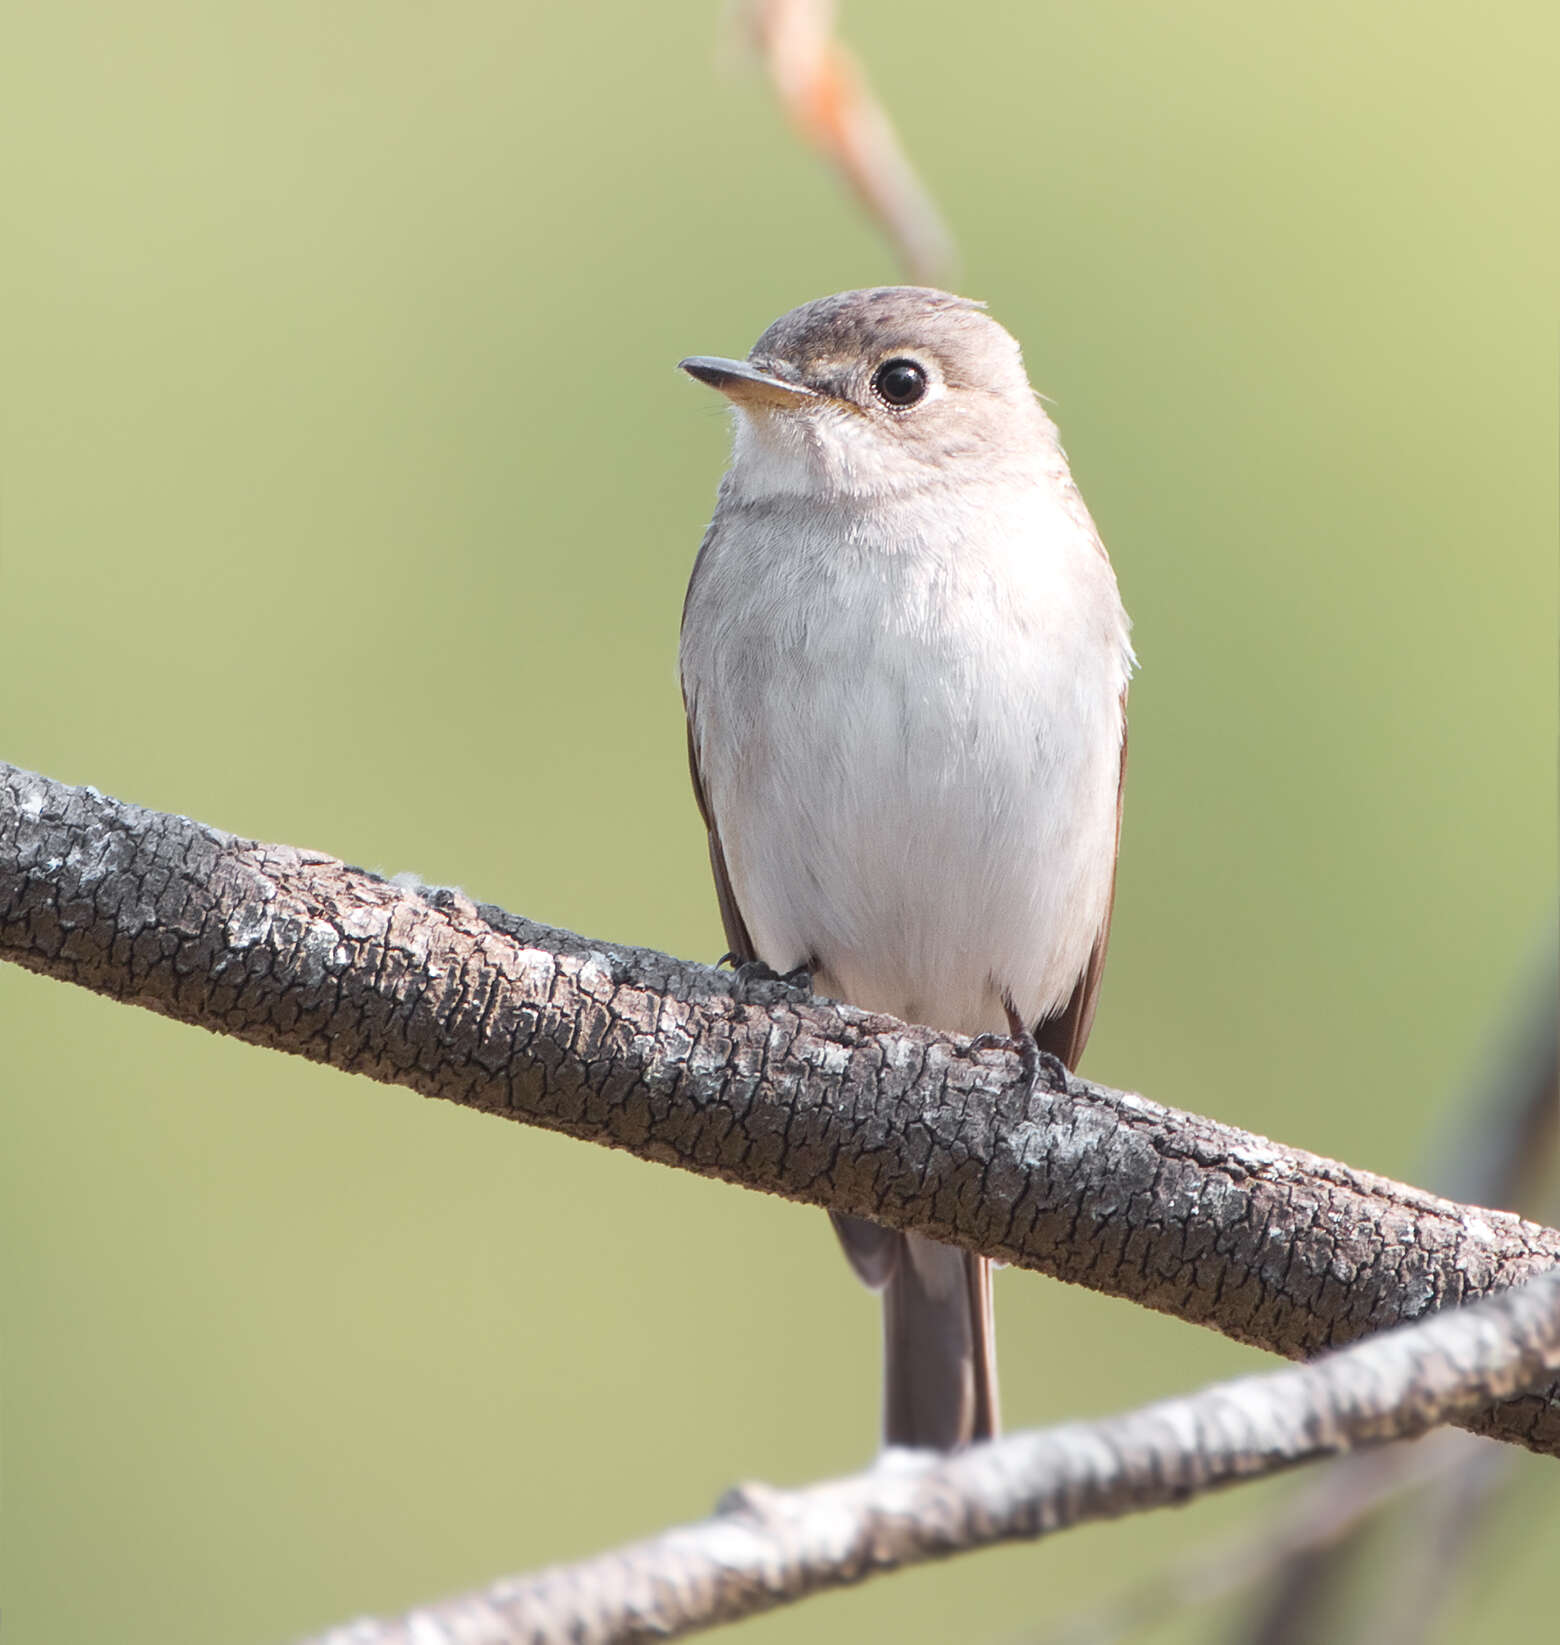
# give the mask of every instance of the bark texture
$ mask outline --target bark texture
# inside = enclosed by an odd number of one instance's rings
[[[1479,1210],[1070,1076],[1052,1062],[1027,1112],[1015,1098],[1017,1055],[814,999],[781,984],[742,985],[726,974],[648,951],[583,940],[476,904],[457,891],[394,884],[317,853],[247,840],[0,765],[0,958],[195,1025],[727,1181],[882,1221],[1153,1307],[1295,1359],[1511,1285],[1560,1262],[1560,1234],[1504,1213]],[[1475,1430],[1560,1455],[1560,1388],[1549,1387],[1466,1419]]]
[[[1409,1437],[1560,1371],[1560,1274],[1549,1274],[1514,1292],[1372,1339],[1306,1366],[1239,1380],[1100,1422],[1014,1435],[944,1458],[892,1452],[870,1472],[794,1492],[751,1486],[730,1493],[713,1518],[575,1565],[504,1580],[485,1590],[386,1621],[363,1619],[321,1636],[313,1645],[625,1645],[677,1637],[909,1565],[1157,1507],[1357,1446]]]

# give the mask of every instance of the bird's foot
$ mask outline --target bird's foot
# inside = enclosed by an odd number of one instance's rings
[[[804,964],[784,974],[777,972],[760,960],[739,961],[735,954],[728,952],[719,963],[732,965],[732,996],[744,1004],[773,1005],[783,999],[812,998],[811,968]]]
[[[1042,1085],[1042,1076],[1047,1062],[1055,1063],[1057,1072],[1065,1075],[1065,1070],[1055,1057],[1042,1051],[1031,1028],[1024,1022],[1010,1002],[1003,1001],[1008,1020],[1008,1034],[982,1033],[971,1041],[971,1049],[998,1048],[1018,1053],[1020,1061],[1020,1077],[1015,1086],[1007,1088],[1002,1094],[1001,1105],[1007,1117],[1013,1124],[1031,1118],[1034,1100]]]

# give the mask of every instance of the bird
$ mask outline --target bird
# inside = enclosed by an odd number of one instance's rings
[[[1111,924],[1126,764],[1126,696],[1135,658],[1115,574],[1015,340],[978,302],[934,289],[901,286],[847,291],[802,304],[768,326],[745,359],[691,355],[680,369],[723,395],[734,413],[732,456],[687,586],[678,652],[690,766],[731,959],[778,975],[806,971],[816,994],[956,1035],[1003,1037],[1076,1066],[1092,1026]],[[948,1452],[996,1435],[1000,1424],[989,1260],[920,1235],[830,1213],[855,1275],[883,1296],[883,1446]]]

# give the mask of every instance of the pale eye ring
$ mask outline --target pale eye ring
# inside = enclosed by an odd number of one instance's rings
[[[928,380],[925,368],[912,359],[895,356],[879,366],[873,375],[871,386],[874,393],[887,405],[895,409],[905,409],[919,402],[927,392]]]

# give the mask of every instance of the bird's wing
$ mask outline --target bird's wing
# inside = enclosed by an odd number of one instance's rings
[[[733,891],[715,816],[707,798],[700,772],[694,708],[684,684],[684,696],[689,766],[695,800],[706,828],[709,855],[726,942],[734,963],[742,964],[759,958]],[[717,521],[712,521],[702,541],[692,569],[683,607],[682,622],[685,627],[690,602],[718,528]]]
[[[744,963],[758,958],[751,938],[733,892],[716,821],[707,800],[699,771],[697,744],[691,711],[688,711],[687,733],[690,773],[696,802],[706,827],[709,856],[728,950],[736,963]]]
[[[1121,696],[1122,734],[1111,889],[1104,917],[1087,965],[1065,1008],[1034,1026],[1034,1037],[1040,1048],[1056,1056],[1069,1070],[1075,1069],[1083,1054],[1093,1023],[1109,938],[1114,901],[1116,860],[1119,850],[1127,760],[1126,693],[1124,688]]]

